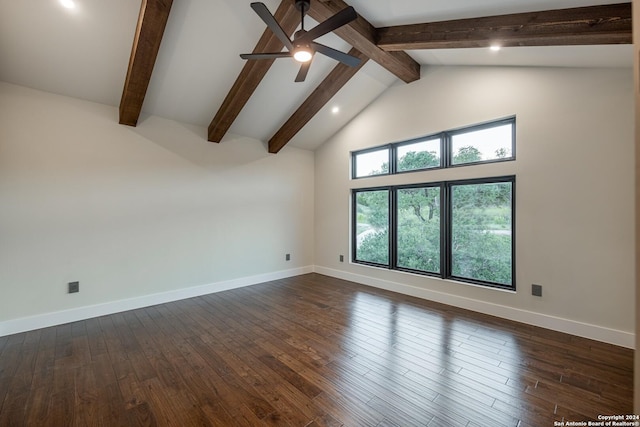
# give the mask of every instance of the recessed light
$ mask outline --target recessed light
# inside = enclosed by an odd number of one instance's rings
[[[334,114],[336,114],[340,112],[340,108],[338,106],[334,106],[331,111]]]
[[[73,0],[60,0],[60,2],[62,5],[64,7],[68,9],[74,9],[76,6]]]
[[[499,51],[501,50],[501,46],[497,45],[492,45],[491,47],[490,45],[490,50],[495,51]]]

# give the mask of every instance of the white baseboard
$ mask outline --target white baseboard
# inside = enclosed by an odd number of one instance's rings
[[[10,335],[46,327],[58,325],[145,307],[156,305],[223,291],[310,273],[314,271],[312,266],[261,274],[203,285],[110,302],[33,316],[21,318],[0,322],[0,336]]]
[[[396,282],[389,281],[320,266],[307,266],[298,268],[251,276],[182,289],[121,300],[0,322],[0,336],[8,335],[116,313],[223,291],[296,276],[313,272],[424,299],[507,319],[633,349],[635,348],[635,335],[631,333],[576,321],[454,295],[421,288]]]
[[[314,271],[321,274],[399,293],[474,311],[540,327],[633,349],[635,348],[635,334],[627,332],[534,312],[445,293],[435,291],[404,284],[319,266],[315,266]]]

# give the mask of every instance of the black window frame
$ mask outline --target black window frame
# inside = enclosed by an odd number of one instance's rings
[[[395,160],[391,154],[395,151],[391,148],[391,144],[385,144],[387,145],[378,146],[362,150],[356,152],[352,152],[351,159],[352,179],[363,179],[372,177],[385,176],[395,173],[392,169],[394,164],[395,164]],[[357,156],[365,154],[372,152],[381,151],[386,148],[388,151],[388,172],[370,175],[359,176],[361,177],[356,176],[357,170]]]
[[[444,132],[446,140],[445,144],[446,148],[446,168],[454,168],[484,164],[497,163],[517,160],[516,159],[516,120],[515,116],[505,118],[455,129]],[[454,136],[480,130],[488,129],[505,125],[506,124],[512,124],[511,150],[512,154],[510,157],[485,160],[457,164],[453,164],[453,158],[452,141]]]
[[[445,160],[446,156],[445,154],[446,144],[442,133],[438,133],[433,135],[429,135],[422,137],[391,144],[390,148],[393,161],[393,168],[389,170],[393,170],[393,174],[402,174],[418,172],[441,169],[445,167]],[[408,170],[399,170],[398,163],[400,159],[398,155],[398,148],[409,145],[434,139],[438,139],[440,143],[440,162],[439,166],[420,168]]]
[[[515,234],[516,226],[516,175],[508,175],[506,176],[477,178],[471,179],[453,180],[445,183],[445,198],[446,208],[445,213],[446,217],[444,220],[447,248],[445,252],[445,264],[446,270],[443,278],[490,287],[516,291],[516,238]],[[451,197],[452,193],[451,188],[457,185],[476,185],[502,183],[507,183],[511,183],[511,285],[508,285],[476,279],[468,278],[454,275],[452,271],[453,265],[452,259],[453,255],[451,246],[451,242],[453,221],[453,211],[451,207]]]
[[[432,182],[425,182],[400,185],[381,186],[368,188],[355,188],[351,190],[352,217],[351,226],[352,263],[433,277],[512,291],[516,291],[516,202],[516,175],[511,175],[503,176]],[[511,182],[511,284],[504,284],[452,275],[452,251],[451,244],[452,226],[451,187],[458,185],[467,185],[500,183]],[[398,232],[397,228],[398,190],[423,187],[440,187],[440,273],[431,272],[398,266],[398,254],[397,250]],[[388,219],[388,264],[383,264],[359,260],[357,258],[357,194],[360,192],[388,190]]]
[[[393,186],[390,192],[391,204],[389,209],[392,209],[394,222],[393,225],[393,232],[390,236],[391,243],[389,247],[393,249],[389,259],[394,262],[389,266],[395,270],[435,277],[442,277],[445,270],[445,259],[443,252],[447,246],[445,241],[444,214],[446,212],[445,201],[445,180],[439,182],[417,183]],[[397,246],[398,224],[397,219],[398,213],[398,191],[406,189],[425,188],[425,187],[434,188],[439,188],[440,192],[440,272],[437,272],[414,269],[398,265],[398,253]]]
[[[352,179],[363,179],[375,177],[426,171],[447,168],[455,168],[486,164],[512,161],[516,161],[516,115],[503,118],[431,134],[407,140],[391,143],[356,151],[351,152]],[[457,135],[505,125],[506,124],[512,124],[511,150],[511,156],[503,158],[476,161],[458,164],[453,164],[452,138]],[[402,146],[436,138],[440,138],[440,167],[435,167],[423,168],[404,171],[398,171],[398,160],[397,149]],[[389,162],[388,172],[379,174],[362,176],[356,176],[357,156],[382,149],[387,149]]]
[[[393,215],[391,190],[387,185],[382,187],[377,187],[357,189],[352,189],[352,210],[352,241],[351,256],[352,262],[365,265],[383,268],[390,268],[392,261],[391,257],[392,251],[391,247],[392,243],[391,232],[390,227],[394,220]],[[387,264],[383,264],[370,261],[357,260],[357,192],[373,192],[375,191],[387,191],[388,193],[388,234],[388,252],[387,256],[388,262]]]

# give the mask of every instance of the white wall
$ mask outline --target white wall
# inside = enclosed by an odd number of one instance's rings
[[[393,86],[333,138],[315,153],[316,182],[315,264],[320,272],[513,319],[632,347],[634,343],[634,196],[633,79],[630,69],[584,69],[457,67],[429,67],[423,73],[422,79],[412,84]],[[417,175],[422,182],[516,174],[516,293],[346,263],[350,257],[350,188],[405,183]],[[350,151],[417,137],[511,115],[517,118],[517,161],[350,181]],[[543,285],[543,298],[531,296],[531,283]],[[346,262],[339,263],[339,254],[345,254]]]
[[[150,295],[163,294],[165,299],[216,290],[216,285],[231,287],[312,269],[313,261],[313,152],[287,147],[277,155],[268,154],[263,142],[239,138],[219,144],[206,142],[206,130],[154,117],[142,117],[137,128],[118,125],[118,109],[0,82],[0,335],[47,323],[49,319],[65,321],[118,307],[118,301],[135,301],[124,308],[155,301]],[[80,280],[80,294],[66,294],[67,282]],[[49,316],[71,310],[71,316]],[[286,263],[284,254],[290,252],[292,259]],[[25,318],[36,321],[21,322]]]
[[[314,154],[288,146],[277,155],[269,155],[261,142],[240,138],[213,145],[205,140],[206,130],[154,117],[142,117],[137,128],[117,125],[117,109],[0,82],[0,335],[97,314],[310,271],[312,264],[319,272],[632,347],[634,324],[634,221],[633,79],[631,70],[519,68],[429,67],[419,82],[395,85]],[[421,173],[421,181],[517,174],[517,294],[453,282],[338,262],[339,253],[349,258],[349,204],[351,187],[403,183],[410,175],[352,181],[349,177],[350,151],[485,121],[515,114],[517,118],[517,161]],[[80,294],[66,294],[66,283],[77,279],[81,284]],[[543,298],[530,296],[530,283],[543,284]],[[290,262],[283,261],[285,252],[293,254]]]

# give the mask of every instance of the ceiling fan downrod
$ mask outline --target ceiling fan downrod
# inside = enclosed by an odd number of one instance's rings
[[[301,12],[301,30],[305,31],[304,30],[304,18],[307,12],[310,8],[310,0],[296,0],[295,5],[296,9]]]

